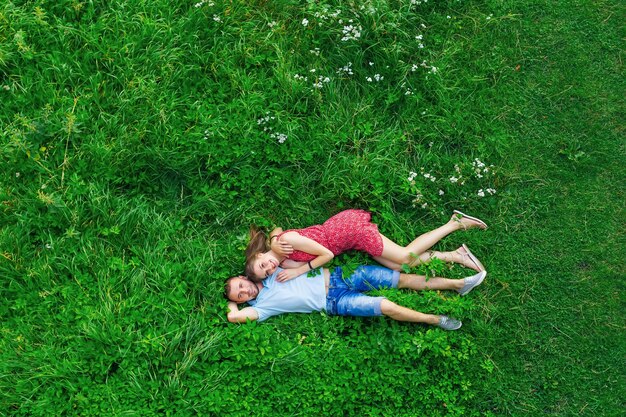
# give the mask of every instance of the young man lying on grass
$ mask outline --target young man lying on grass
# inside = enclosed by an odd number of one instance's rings
[[[225,295],[229,302],[228,320],[234,323],[255,320],[263,321],[272,316],[284,313],[309,313],[315,311],[324,311],[330,315],[355,316],[367,317],[385,315],[395,320],[435,325],[446,330],[457,330],[462,326],[461,321],[445,316],[426,314],[395,304],[384,297],[372,297],[362,293],[374,289],[391,288],[421,290],[425,289],[440,290],[455,290],[462,296],[468,293],[482,282],[487,274],[484,270],[472,276],[462,279],[431,278],[427,282],[424,276],[403,273],[379,266],[360,266],[348,277],[343,277],[342,268],[336,268],[331,272],[325,268],[316,269],[285,282],[279,282],[275,279],[281,270],[279,267],[271,276],[261,282],[254,282],[243,276],[229,278],[225,284]],[[250,306],[240,310],[238,304],[247,302]]]

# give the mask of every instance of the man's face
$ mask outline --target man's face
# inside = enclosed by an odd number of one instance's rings
[[[235,278],[231,279],[230,284],[230,290],[228,294],[228,299],[237,303],[243,303],[256,298],[259,292],[259,289],[257,285],[245,277],[240,276]]]

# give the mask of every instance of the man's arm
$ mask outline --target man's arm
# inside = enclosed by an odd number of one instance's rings
[[[237,303],[229,300],[228,305],[229,311],[227,315],[228,321],[232,323],[244,323],[248,320],[254,321],[259,318],[257,311],[251,307],[247,307],[239,310]]]

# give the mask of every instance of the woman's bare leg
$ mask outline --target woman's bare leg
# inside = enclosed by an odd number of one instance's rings
[[[454,252],[426,252],[439,241],[451,233],[458,230],[465,230],[469,228],[482,227],[481,223],[465,217],[460,217],[455,214],[451,218],[445,225],[419,236],[415,240],[405,247],[400,246],[381,234],[383,242],[383,253],[379,257],[396,264],[407,264],[413,266],[426,261],[433,257],[438,258],[446,262],[460,263],[473,269],[466,261],[464,256],[456,251]],[[379,260],[383,265],[387,265]]]
[[[377,257],[373,257],[377,262],[384,266],[388,268],[396,271],[400,271],[401,269],[401,264],[396,263],[388,260],[382,257],[383,256],[379,256]]]

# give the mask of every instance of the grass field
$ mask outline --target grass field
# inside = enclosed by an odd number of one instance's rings
[[[77,415],[356,416],[623,416],[626,394],[624,267],[625,168],[623,51],[625,6],[617,1],[474,0],[454,1],[120,1],[3,1],[0,14],[0,415],[23,416]],[[489,230],[456,232],[435,247],[446,251],[466,242],[490,271],[485,283],[462,300],[450,292],[384,292],[390,299],[421,311],[458,317],[465,323],[457,333],[380,318],[340,318],[323,314],[289,315],[243,326],[227,323],[222,280],[242,272],[249,225],[299,227],[319,223],[341,210],[352,207],[370,210],[384,235],[403,244],[446,221],[456,208],[488,221]],[[442,275],[461,278],[469,272],[458,267],[436,267]],[[373,262],[361,254],[341,255],[334,263]]]

